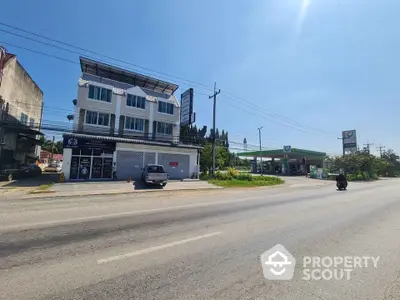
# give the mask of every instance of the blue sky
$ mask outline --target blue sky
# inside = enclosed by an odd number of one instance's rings
[[[374,143],[373,149],[380,144],[400,151],[400,141],[394,137],[399,124],[399,105],[400,35],[400,0],[375,0],[274,0],[256,1],[208,0],[196,1],[180,0],[150,1],[118,0],[112,2],[103,0],[38,1],[6,0],[2,3],[2,22],[13,25],[89,49],[160,72],[206,85],[191,85],[184,81],[137,68],[137,71],[169,80],[181,85],[177,95],[192,86],[195,91],[195,107],[198,126],[212,125],[212,102],[208,98],[215,80],[222,91],[218,97],[217,112],[217,128],[228,130],[231,140],[241,142],[245,136],[250,144],[258,144],[257,127],[263,126],[263,146],[273,148],[280,148],[285,145],[340,154],[341,143],[336,138],[345,129],[357,129],[359,145],[369,141]],[[72,99],[76,98],[80,70],[78,65],[42,56],[5,44],[8,50],[18,55],[20,61],[43,90],[45,103],[44,120],[67,122],[66,115],[73,110]],[[44,52],[78,62],[78,55],[41,45],[0,31],[0,42],[6,42]]]

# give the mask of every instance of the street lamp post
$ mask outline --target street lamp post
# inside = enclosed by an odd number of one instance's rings
[[[343,142],[343,138],[339,137],[336,139],[341,140],[342,140],[342,152],[344,158],[345,155],[345,150]]]
[[[264,127],[262,126],[259,128],[257,128],[259,132],[259,138],[260,154],[260,161],[261,165],[260,170],[261,176],[263,173],[263,168],[262,155],[261,150],[262,152],[261,137],[261,129]]]

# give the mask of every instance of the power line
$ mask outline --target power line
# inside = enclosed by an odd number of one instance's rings
[[[205,84],[199,83],[179,77],[163,72],[158,71],[145,67],[126,61],[106,55],[97,52],[92,50],[83,48],[75,45],[51,38],[20,28],[0,22],[0,26],[1,25],[20,31],[45,39],[76,49],[98,56],[114,61],[128,65],[134,66],[134,67],[142,69],[158,74],[183,81],[196,86],[200,86],[208,90],[211,90],[211,88]],[[86,54],[73,50],[68,49],[52,44],[42,41],[25,36],[21,35],[20,34],[2,29],[0,31],[13,35],[45,45],[58,49],[65,51],[83,56],[86,56]]]
[[[112,60],[140,68],[159,74],[163,74],[163,75],[178,79],[196,86],[200,86],[207,90],[211,90],[207,85],[186,79],[162,72],[154,70],[135,64],[99,53],[95,51],[78,46],[39,34],[8,24],[0,22],[0,26],[1,25],[32,35],[76,49],[83,51]],[[268,115],[272,117],[280,119],[281,121],[311,130],[322,133],[336,135],[312,126],[302,124],[296,121],[278,114],[270,112],[264,108],[242,99],[238,97],[233,94],[226,91],[227,97],[235,101],[242,101],[242,103],[246,103],[246,105],[255,107],[259,110],[263,111]],[[4,32],[18,36],[24,38],[53,47],[76,54],[85,55],[79,52],[41,41],[2,29],[0,29]]]
[[[384,151],[384,149],[387,147],[383,146],[381,146],[381,145],[377,147],[378,152],[379,150],[380,156],[381,158]]]
[[[0,42],[1,43],[6,44],[41,55],[57,59],[70,63],[79,65],[79,63],[66,59],[39,51],[34,50],[6,42]],[[305,133],[311,133],[306,131],[299,128],[293,126],[293,124],[300,124],[297,122],[292,120],[291,122],[284,119],[282,119],[286,117],[284,117],[277,115],[279,119],[280,119],[287,123],[287,124],[277,121],[263,117],[260,117],[270,122],[276,123],[276,124]],[[241,98],[229,96],[226,97],[240,104],[243,104],[247,106],[251,106],[255,107],[259,111],[265,111],[268,116],[276,117],[275,115],[256,105],[250,102],[243,100],[237,100]],[[232,106],[243,111],[248,112],[241,107],[234,106],[229,102],[225,102]],[[307,125],[302,125],[303,128],[311,127]],[[207,95],[206,94],[199,92],[196,93],[203,95]],[[314,135],[316,132],[311,131]],[[258,115],[252,114],[256,116]],[[291,119],[285,118],[289,120]]]

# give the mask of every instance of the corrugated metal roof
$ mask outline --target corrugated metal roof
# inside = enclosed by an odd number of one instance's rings
[[[178,89],[178,85],[141,74],[132,71],[126,70],[116,66],[113,66],[103,62],[93,60],[89,58],[84,57],[80,57],[80,61],[81,67],[82,72],[103,77],[122,82],[149,89],[150,90],[156,91],[168,94],[172,94]]]
[[[189,149],[203,149],[203,147],[199,146],[183,144],[176,144],[164,142],[154,141],[150,140],[132,139],[124,138],[120,137],[102,136],[84,134],[76,133],[66,133],[62,136],[71,137],[81,138],[88,139],[96,139],[104,141],[117,142],[125,143],[138,144],[150,145],[168,147],[186,148]]]

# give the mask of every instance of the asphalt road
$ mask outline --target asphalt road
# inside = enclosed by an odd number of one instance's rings
[[[351,184],[348,191],[338,193],[332,185],[316,187],[258,189],[254,190],[206,191],[195,193],[173,193],[165,195],[141,195],[86,198],[0,201],[0,299],[278,299],[400,299],[400,180],[382,180],[376,183]],[[379,258],[377,268],[370,265],[352,269],[350,279],[332,280],[303,280],[303,260],[305,256],[334,257],[354,256]],[[263,276],[260,254],[277,244],[283,244],[297,260],[293,279],[288,281],[267,280]]]

